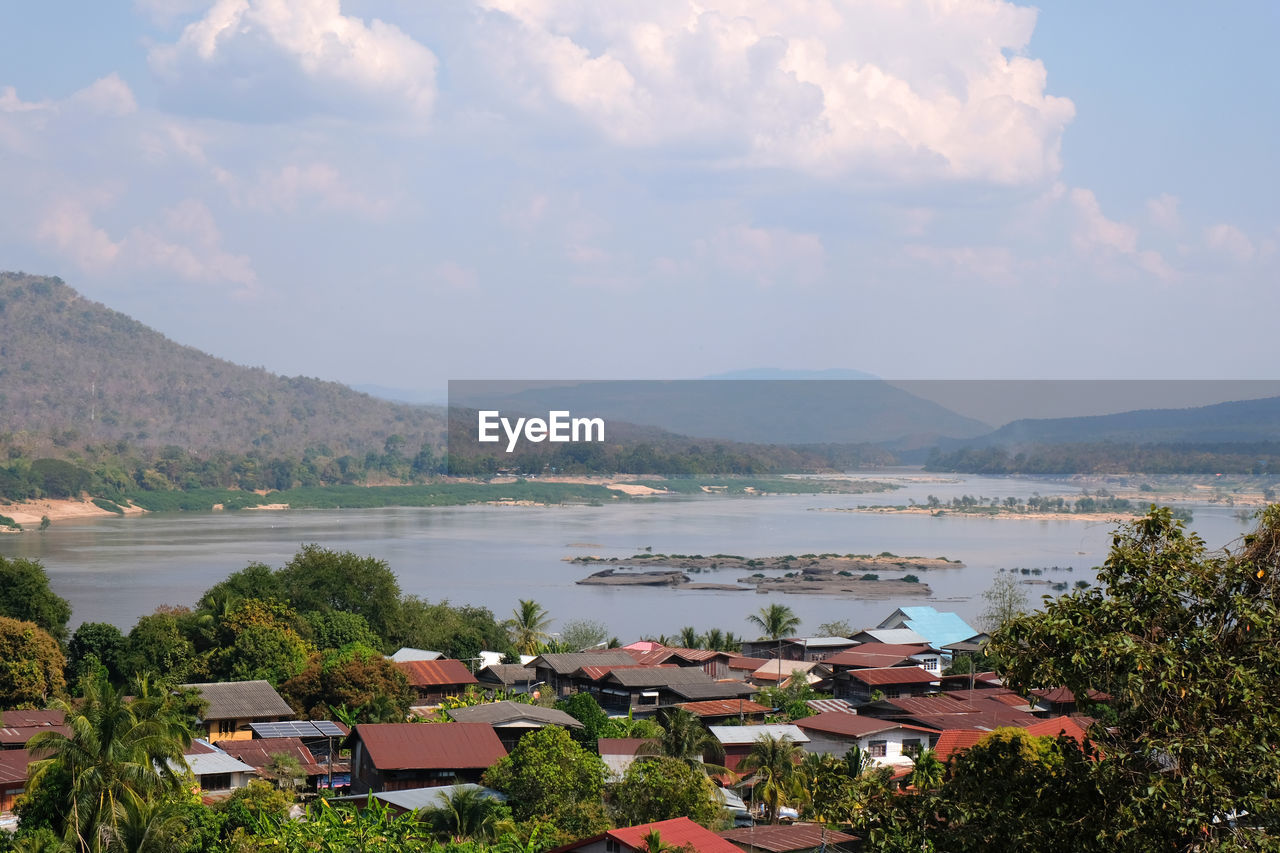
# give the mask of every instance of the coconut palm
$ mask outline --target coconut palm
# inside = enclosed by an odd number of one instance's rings
[[[723,746],[703,725],[697,716],[681,708],[670,708],[659,713],[659,724],[663,727],[661,736],[641,746],[641,754],[659,755],[680,760],[696,768],[701,768],[709,772],[723,772],[725,768],[719,765],[704,763],[704,757],[709,755],[718,760],[722,760],[724,753]]]
[[[684,851],[692,851],[693,849],[689,844],[679,846],[663,841],[660,830],[654,829],[648,832],[641,838],[642,848],[647,853],[680,853]]]
[[[803,757],[803,750],[786,735],[774,736],[765,734],[758,737],[738,767],[740,771],[755,773],[757,780],[755,790],[760,801],[764,803],[768,820],[772,823],[776,823],[779,809],[793,794],[793,779],[798,761]]]
[[[29,790],[36,790],[44,784],[57,785],[60,778],[71,780],[64,809],[66,840],[79,851],[101,851],[109,844],[121,822],[127,820],[130,803],[177,792],[190,775],[183,755],[193,736],[177,705],[164,700],[154,685],[144,681],[133,686],[139,698],[127,701],[124,690],[114,688],[104,678],[86,683],[84,699],[76,705],[60,701],[54,704],[66,714],[66,725],[71,733],[41,732],[31,739],[27,748],[48,756],[32,764]]]
[[[725,650],[725,636],[723,631],[718,628],[713,628],[708,630],[703,639],[705,648],[712,650],[721,651]]]
[[[746,618],[749,623],[758,627],[764,632],[764,638],[775,640],[794,635],[799,629],[801,621],[797,615],[788,606],[775,603],[761,609],[757,614],[752,614]]]
[[[694,627],[690,626],[684,626],[680,632],[680,642],[682,648],[696,649],[701,647],[702,638]]]
[[[911,784],[919,791],[926,791],[934,789],[941,785],[945,772],[945,766],[936,756],[934,750],[924,749],[915,757],[915,765],[911,775]]]
[[[521,655],[537,654],[539,646],[550,638],[546,630],[552,621],[546,610],[534,600],[519,600],[518,605],[513,611],[512,618],[506,622],[506,626],[514,646]]]
[[[442,805],[423,811],[420,816],[437,835],[458,841],[470,839],[490,840],[497,834],[504,817],[500,802],[478,787],[460,787],[444,798]]]
[[[174,801],[166,798],[147,800],[131,794],[122,799],[115,823],[108,833],[108,850],[114,853],[174,853],[186,848],[189,842],[187,820]]]

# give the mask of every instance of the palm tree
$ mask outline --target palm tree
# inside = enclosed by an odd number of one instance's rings
[[[775,603],[761,609],[758,613],[748,616],[747,621],[761,629],[764,633],[764,638],[776,640],[796,634],[802,622],[788,606]]]
[[[771,824],[776,822],[779,809],[792,794],[792,783],[796,765],[803,755],[803,750],[786,735],[774,736],[766,734],[760,736],[753,744],[751,749],[739,765],[739,771],[754,772],[757,777],[756,790],[761,801],[765,804],[767,816]]]
[[[704,638],[705,648],[717,651],[725,651],[725,636],[723,631],[718,628],[713,628],[708,630]]]
[[[710,755],[717,760],[722,760],[724,753],[723,745],[703,725],[697,716],[681,708],[671,708],[660,712],[659,721],[663,731],[660,737],[640,747],[641,754],[659,755],[680,760],[695,768],[701,768],[709,772],[723,772],[724,768],[718,765],[704,763],[704,756]]]
[[[680,632],[680,642],[682,648],[696,649],[701,646],[702,639],[695,628],[691,626],[684,626]]]
[[[188,724],[174,703],[164,700],[152,684],[142,681],[133,686],[139,698],[127,702],[124,690],[114,688],[103,678],[86,683],[84,699],[77,706],[60,700],[54,705],[64,712],[70,734],[43,731],[32,738],[27,748],[48,756],[32,764],[29,790],[35,790],[43,784],[56,785],[59,777],[71,780],[64,811],[66,841],[85,853],[104,850],[122,823],[127,821],[130,804],[179,791],[190,774],[183,754],[193,738]]]
[[[188,821],[172,799],[162,798],[150,801],[131,794],[121,800],[121,808],[114,826],[110,831],[107,850],[116,853],[175,853],[188,845]]]
[[[662,841],[660,830],[654,829],[643,835],[641,841],[647,853],[678,853],[682,851],[693,850],[689,845],[678,846]]]
[[[530,655],[537,654],[539,645],[550,638],[546,630],[552,621],[546,610],[534,600],[519,600],[518,606],[513,612],[512,619],[507,621],[506,626],[516,649],[521,655]]]
[[[490,840],[497,834],[502,816],[499,802],[479,787],[461,787],[445,797],[441,805],[425,811],[421,815],[438,835],[458,841],[470,839]]]
[[[946,767],[937,757],[933,750],[924,749],[915,757],[915,765],[911,775],[911,784],[920,792],[936,789],[942,782]]]

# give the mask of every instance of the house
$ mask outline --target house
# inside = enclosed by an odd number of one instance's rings
[[[907,645],[929,645],[927,639],[909,628],[887,629],[874,628],[861,631],[850,637],[862,644],[873,643]]]
[[[532,692],[539,682],[535,669],[519,664],[502,664],[498,663],[481,668],[476,674],[476,679],[482,688],[488,690],[503,690],[510,693],[525,694]]]
[[[758,723],[772,709],[749,699],[741,698],[739,699],[698,701],[681,703],[676,706],[700,718],[705,725],[720,723],[730,720],[737,720],[741,722]]]
[[[24,791],[29,774],[28,765],[37,760],[29,751],[23,748],[0,750],[0,815],[12,812],[17,799]]]
[[[954,757],[966,751],[990,734],[991,730],[971,729],[947,729],[940,734],[934,747],[936,757],[943,762],[948,762]],[[1067,735],[1082,745],[1087,739],[1086,731],[1075,718],[1063,716],[1039,721],[1024,727],[1029,735],[1038,736],[1052,736]]]
[[[791,660],[785,658],[767,660],[759,668],[752,672],[748,680],[752,683],[761,686],[789,686],[796,682],[803,680],[806,684],[819,690],[829,684],[832,671],[826,664],[810,661]]]
[[[636,666],[635,658],[625,650],[617,649],[583,652],[548,654],[536,656],[526,665],[535,670],[537,683],[546,683],[557,697],[564,697],[575,691],[574,674],[583,667],[596,666],[602,667],[625,666]]]
[[[787,724],[772,725],[720,726],[708,726],[709,731],[720,743],[724,751],[723,765],[735,773],[742,760],[750,751],[755,742],[763,736],[778,738],[786,737],[799,746],[809,743],[809,737],[795,725]]]
[[[974,694],[943,693],[935,695],[881,700],[859,708],[859,715],[899,721],[942,731],[950,728],[989,729],[1007,726],[1024,727],[1039,722],[1038,718],[1025,711],[990,696],[986,692]]]
[[[820,661],[825,660],[833,655],[856,647],[860,643],[849,638],[841,637],[809,637],[807,638],[788,638],[780,640],[763,639],[754,641],[743,641],[742,646],[742,654],[749,657],[766,658],[775,658],[780,657],[785,660],[804,661]]]
[[[931,646],[939,649],[946,645],[967,640],[980,633],[954,612],[941,612],[930,606],[910,606],[897,609],[876,627],[883,629],[907,628],[924,637]]]
[[[269,779],[275,778],[267,769],[278,756],[287,756],[297,762],[300,774],[313,785],[318,777],[325,777],[328,773],[328,767],[318,759],[305,745],[300,737],[277,737],[244,741],[222,741],[220,748],[228,755],[250,766],[258,776]],[[340,769],[335,766],[335,776]]]
[[[714,681],[699,667],[682,667],[664,664],[657,666],[583,666],[566,681],[580,692],[590,693],[606,711],[619,714],[652,712],[660,708],[691,701],[746,698],[756,693],[756,688],[736,681]]]
[[[943,653],[927,644],[899,644],[867,643],[830,657],[825,662],[837,676],[843,670],[894,666],[920,666],[933,673],[941,673]]]
[[[1063,716],[1076,713],[1080,710],[1074,692],[1064,687],[1036,689],[1030,691],[1030,697],[1034,700],[1033,713],[1043,716]],[[1096,702],[1109,700],[1108,694],[1091,689],[1086,696],[1087,700]]]
[[[253,737],[251,723],[276,722],[295,718],[296,714],[266,680],[180,685],[199,692],[207,707],[200,722],[210,742],[215,743],[224,740],[247,740]]]
[[[0,711],[0,750],[22,750],[34,735],[43,731],[56,731],[68,736],[71,731],[64,725],[65,717],[63,711],[14,710],[12,711]]]
[[[584,726],[581,722],[567,713],[557,709],[509,701],[503,701],[448,710],[448,716],[460,723],[482,723],[491,726],[498,736],[504,748],[509,752],[524,735],[532,731],[553,725],[569,729],[581,730]]]
[[[677,849],[682,848],[691,849],[700,853],[742,853],[741,849],[686,817],[674,819],[620,829],[616,829],[552,849],[547,853],[642,853],[649,850],[644,838],[652,832],[657,832],[663,843]]]
[[[654,742],[641,738],[600,738],[597,742],[597,749],[598,753],[608,769],[610,782],[618,782],[622,780],[627,770],[641,754],[646,745]]]
[[[921,750],[930,747],[940,734],[939,730],[837,711],[832,711],[799,720],[794,724],[808,736],[809,742],[805,747],[807,752],[842,757],[855,745],[877,764],[889,765],[912,764],[914,755]]]
[[[478,680],[461,661],[450,659],[428,660],[415,660],[400,662],[394,664],[405,676],[410,686],[415,692],[418,704],[428,706],[437,705],[447,697],[463,694],[469,686],[478,685]]]
[[[640,642],[622,648],[634,657],[636,664],[646,666],[669,664],[685,667],[698,666],[710,677],[716,679],[733,677],[728,665],[730,660],[739,656],[732,653],[712,650],[669,647],[654,643]]]
[[[901,697],[919,696],[935,692],[940,689],[939,677],[918,666],[891,666],[880,668],[852,669],[841,674],[840,680],[835,681],[835,696],[857,706],[870,703],[875,698],[895,699]]]
[[[402,663],[416,661],[434,661],[443,658],[443,653],[437,651],[425,650],[407,647],[403,647],[388,657],[394,663]]]
[[[484,771],[507,753],[493,728],[486,723],[432,723],[361,724],[354,729],[343,745],[351,749],[352,792],[356,794],[478,782]]]
[[[196,778],[201,792],[205,797],[218,798],[227,796],[237,789],[245,787],[255,774],[254,767],[230,755],[222,749],[203,740],[195,739],[184,755],[185,760],[192,773]]]
[[[734,829],[720,833],[720,837],[729,841],[745,853],[828,853],[851,853],[860,849],[860,840],[857,836],[811,824],[793,824],[789,825],[765,825]]]

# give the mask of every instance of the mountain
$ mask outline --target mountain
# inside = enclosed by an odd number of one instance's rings
[[[390,437],[397,450],[412,456],[420,447],[441,448],[445,430],[443,412],[378,400],[337,383],[302,377],[283,377],[259,368],[243,367],[176,343],[129,317],[85,298],[59,279],[0,272],[0,444],[27,456],[70,456],[90,444],[120,443],[147,451],[174,446],[188,453],[224,452],[299,457],[318,447],[325,457],[383,452]]]
[[[941,436],[967,438],[990,432],[989,425],[967,418],[880,380],[726,380],[539,382],[508,383],[450,382],[450,406],[491,409],[514,413],[543,413],[553,410],[569,410],[576,416],[589,416],[656,427],[685,436],[764,444],[854,444],[893,442],[895,447],[929,444]]]

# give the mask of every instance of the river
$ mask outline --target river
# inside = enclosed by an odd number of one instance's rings
[[[398,575],[403,591],[431,599],[486,606],[505,619],[520,598],[536,598],[556,619],[589,618],[604,622],[624,643],[643,635],[673,634],[686,624],[702,630],[714,627],[753,637],[746,616],[775,600],[787,604],[803,619],[802,630],[815,631],[820,623],[843,618],[856,628],[873,626],[900,605],[928,603],[976,622],[983,608],[982,594],[998,570],[1025,567],[1046,570],[1026,588],[1032,602],[1051,592],[1048,582],[1094,581],[1093,568],[1106,557],[1112,524],[1068,519],[1038,520],[821,511],[871,504],[896,504],[969,494],[993,496],[1079,495],[1079,487],[1055,482],[964,476],[923,482],[918,471],[868,472],[879,479],[901,478],[906,488],[882,494],[666,498],[601,506],[534,507],[484,506],[358,510],[256,511],[160,514],[56,523],[47,530],[0,537],[0,554],[39,559],[48,570],[53,588],[73,605],[72,626],[84,621],[112,622],[126,631],[138,617],[163,604],[192,605],[206,588],[254,560],[281,566],[306,542],[383,558]],[[656,553],[763,555],[814,553],[891,553],[961,560],[966,567],[926,572],[920,578],[933,589],[930,599],[870,600],[770,593],[581,586],[574,583],[593,569],[562,560],[573,555],[630,556],[649,546]],[[1197,503],[1192,527],[1215,549],[1237,538],[1246,527],[1229,507]],[[698,581],[732,583],[741,571],[695,575]]]

